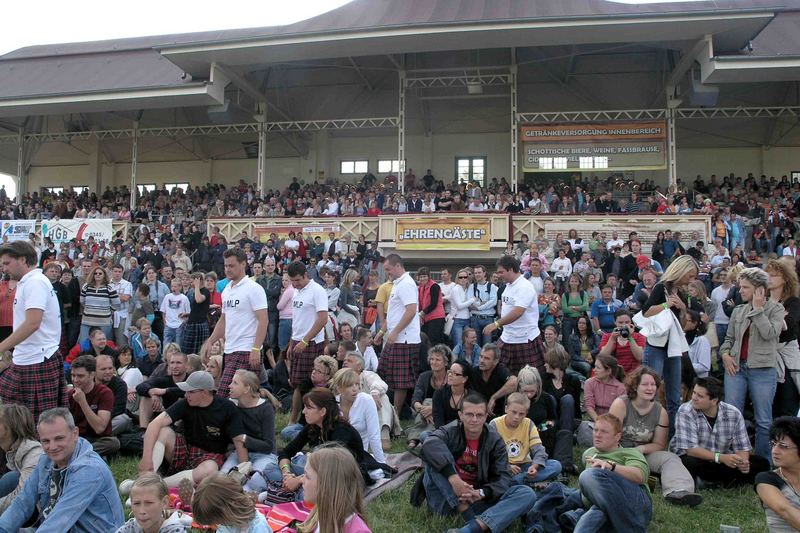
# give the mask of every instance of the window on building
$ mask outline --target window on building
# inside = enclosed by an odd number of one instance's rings
[[[89,192],[90,189],[88,185],[78,185],[76,186],[72,186],[72,189],[75,193],[80,194],[84,192],[84,191]]]
[[[568,161],[569,160],[565,157],[555,157],[557,158],[553,158],[553,168],[556,169],[567,169]]]
[[[56,195],[60,194],[64,192],[64,187],[57,187],[53,186],[55,187],[43,187],[41,188],[43,193],[47,192],[51,194]]]
[[[540,157],[539,160],[539,168],[545,170],[553,169],[553,158],[549,157]]]
[[[189,183],[183,182],[179,182],[175,183],[166,183],[165,186],[166,190],[170,193],[172,193],[175,188],[180,188],[184,193],[188,189]]]
[[[463,156],[455,158],[455,169],[457,178],[459,183],[466,183],[471,181],[475,181],[481,186],[486,185],[486,176],[487,158],[482,156]]]
[[[398,174],[400,171],[400,164],[399,160],[378,160],[378,172],[381,174],[386,174],[390,173]]]
[[[155,191],[156,189],[156,184],[138,184],[137,187],[138,192],[140,196],[145,194],[145,192],[149,193]]]
[[[368,172],[369,164],[369,160],[341,160],[340,163],[340,174],[365,174]]]
[[[579,164],[581,169],[604,169],[608,168],[608,157],[604,156],[596,157],[587,156],[579,158]]]
[[[599,169],[604,168],[608,168],[608,157],[606,156],[601,156],[599,157],[594,157],[594,168],[598,168]]]

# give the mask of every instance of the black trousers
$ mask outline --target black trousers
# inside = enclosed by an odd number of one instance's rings
[[[770,465],[767,459],[756,455],[750,455],[750,469],[748,473],[743,473],[736,469],[730,468],[721,463],[717,463],[683,455],[681,459],[684,465],[693,477],[698,477],[705,481],[720,483],[727,487],[746,485],[753,485],[755,476],[759,473],[770,469]]]

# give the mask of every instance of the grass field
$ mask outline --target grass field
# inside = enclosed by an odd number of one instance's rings
[[[654,517],[648,530],[655,533],[706,533],[719,532],[721,524],[738,526],[743,533],[767,533],[767,529],[763,511],[752,487],[722,490],[703,490],[704,503],[693,509],[666,504],[661,496],[659,486],[654,495]],[[367,508],[370,526],[374,533],[394,533],[400,531],[426,533],[442,532],[463,525],[455,518],[445,518],[432,515],[424,508],[413,508],[409,502],[409,493],[415,477],[403,489],[385,494]],[[135,477],[137,470],[137,462],[134,458],[120,457],[111,462],[111,468],[118,482],[123,479]],[[399,453],[405,451],[405,440],[396,440],[390,453]],[[286,415],[279,415],[277,425],[281,429],[286,423]],[[509,532],[522,533],[523,528],[518,525]],[[576,486],[577,478],[571,478],[570,486]]]

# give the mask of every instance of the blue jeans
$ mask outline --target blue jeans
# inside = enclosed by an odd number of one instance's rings
[[[301,455],[297,455],[291,459],[290,464],[291,473],[296,476],[300,476],[304,474],[307,459],[307,455],[303,454]],[[283,480],[283,474],[280,468],[277,460],[273,462],[269,462],[262,472],[264,476],[268,480]],[[303,501],[304,496],[304,492],[301,486],[295,497],[295,501]]]
[[[752,402],[756,422],[755,445],[755,454],[766,458],[771,459],[771,449],[769,445],[769,429],[773,419],[772,412],[772,407],[777,385],[777,370],[773,367],[749,369],[746,361],[740,363],[740,370],[732,377],[726,372],[724,378],[725,401],[743,412],[748,391]]]
[[[281,351],[283,351],[287,349],[289,342],[291,338],[292,328],[292,319],[280,319],[278,326],[278,346]]]
[[[277,313],[273,316],[269,316],[268,319],[269,320],[268,324],[267,335],[264,342],[268,347],[273,349],[280,344],[278,342],[279,336],[278,338],[279,319]],[[277,354],[275,354],[276,358],[277,360]]]
[[[253,469],[253,475],[243,486],[244,492],[255,492],[259,493],[267,490],[267,481],[281,481],[283,478],[279,468],[272,468],[278,464],[277,455],[271,454],[249,452],[248,457]],[[238,458],[236,452],[231,452],[220,470],[220,473],[227,474],[231,469],[239,464]]]
[[[492,505],[482,501],[476,502],[461,515],[467,521],[478,518],[493,532],[505,531],[518,517],[523,516],[529,511],[536,501],[536,495],[531,488],[521,485],[516,485],[509,488],[501,498]],[[440,515],[450,515],[454,513],[459,505],[459,501],[446,477],[432,469],[429,465],[425,463],[423,482],[426,494],[427,504],[430,511]]]
[[[644,350],[642,364],[654,370],[664,381],[665,391],[670,429],[669,434],[671,438],[674,433],[675,416],[681,403],[681,357],[667,357],[667,348],[657,347],[653,346],[647,343]]]
[[[164,330],[164,334],[163,341],[164,345],[171,343],[176,343],[180,346],[182,345],[185,328],[181,326],[177,328],[172,328],[165,325]]]
[[[0,479],[0,497],[6,496],[12,492],[17,486],[19,482],[21,475],[19,471],[12,470],[3,475]]]
[[[451,331],[451,339],[454,346],[461,343],[462,335],[464,328],[470,327],[471,319],[463,319],[455,318]]]
[[[288,442],[293,441],[301,431],[303,429],[303,425],[298,423],[293,424],[287,424],[284,428],[280,433],[281,438]]]
[[[483,331],[484,327],[494,322],[497,319],[493,317],[485,318],[480,318],[474,315],[471,318],[470,326],[476,330],[478,338],[477,342],[478,346],[482,346],[487,343],[492,342],[491,336],[484,338]],[[461,338],[460,336],[455,344],[461,344]]]
[[[79,336],[77,342],[79,343],[89,338],[89,329],[95,326],[89,326],[81,323]],[[107,338],[113,340],[113,327],[110,325],[106,326],[100,326]]]
[[[562,472],[562,466],[560,462],[549,458],[544,465],[540,467],[536,475],[532,478],[528,478],[527,471],[533,463],[530,462],[520,465],[521,471],[517,474],[513,476],[514,483],[521,484],[526,483],[536,483],[554,479]]]
[[[567,430],[573,433],[575,428],[576,411],[575,400],[571,394],[564,394],[558,402],[558,413],[557,428],[560,430]]]
[[[589,468],[581,473],[579,480],[581,495],[591,503],[591,507],[582,515],[574,530],[575,533],[589,533],[613,530],[612,531],[630,533],[640,532],[645,533],[652,517],[652,502],[644,488],[608,470]]]
[[[726,334],[729,324],[719,324],[715,323],[714,325],[716,330],[717,337],[720,345],[721,346],[725,339]],[[722,362],[721,353],[717,349],[717,357],[719,368],[724,368]]]

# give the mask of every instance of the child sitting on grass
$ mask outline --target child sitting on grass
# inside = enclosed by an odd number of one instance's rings
[[[158,474],[146,472],[139,475],[133,483],[130,494],[130,504],[133,516],[115,532],[118,533],[184,533],[192,523],[191,517],[184,515],[179,511],[171,512],[169,508],[170,501],[167,486]]]
[[[522,484],[530,484],[555,479],[561,472],[561,465],[558,461],[549,459],[540,438],[535,424],[527,417],[530,401],[527,396],[516,391],[507,397],[505,409],[505,415],[493,419],[490,423],[506,443],[509,465],[515,483]]]

